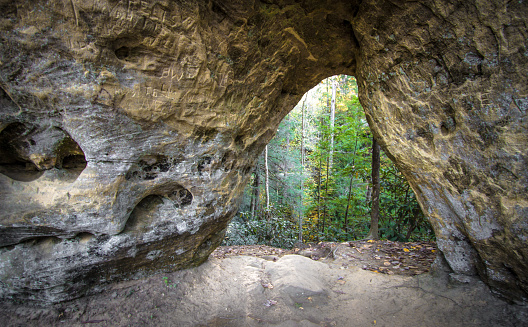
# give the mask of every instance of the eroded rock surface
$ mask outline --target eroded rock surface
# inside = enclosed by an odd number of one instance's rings
[[[51,1],[1,1],[0,94],[0,297],[22,300],[60,301],[98,290],[108,282],[200,264],[222,240],[224,229],[234,213],[254,162],[282,119],[307,90],[324,78],[340,72],[358,77],[361,98],[375,136],[409,180],[438,236],[438,245],[455,274],[480,275],[494,290],[519,303],[527,299],[528,254],[527,145],[526,123],[528,55],[526,45],[528,7],[524,2],[462,1],[453,3],[389,1],[228,1]]]

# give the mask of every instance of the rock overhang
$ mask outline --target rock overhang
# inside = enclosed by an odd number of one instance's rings
[[[361,100],[373,133],[409,181],[436,232],[439,246],[455,274],[479,274],[492,288],[513,301],[524,302],[527,295],[527,235],[526,111],[527,103],[525,38],[526,6],[483,1],[451,3],[366,1],[325,3],[310,1],[176,3],[171,1],[114,3],[97,0],[81,2],[37,2],[38,10],[26,2],[3,4],[2,22],[0,138],[11,140],[15,133],[28,142],[3,142],[1,151],[13,155],[0,163],[5,170],[15,163],[28,163],[35,179],[23,181],[8,173],[0,175],[2,215],[1,224],[2,297],[56,302],[85,294],[91,287],[115,280],[200,263],[221,241],[224,228],[233,214],[254,162],[284,116],[310,87],[327,76],[340,73],[357,76]],[[63,286],[73,280],[83,280],[70,289]],[[62,274],[51,276],[59,262]]]

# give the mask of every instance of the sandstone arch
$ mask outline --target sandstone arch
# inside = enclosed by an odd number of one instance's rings
[[[8,240],[0,250],[0,297],[54,302],[85,294],[95,284],[201,263],[223,238],[223,230],[234,212],[252,165],[284,116],[310,87],[325,77],[341,72],[358,77],[360,98],[375,136],[410,182],[437,233],[439,246],[455,274],[480,276],[497,292],[514,301],[524,302],[528,295],[528,242],[526,110],[528,106],[526,79],[528,57],[526,46],[528,7],[521,2],[478,1],[420,2],[372,0],[362,1],[199,1],[195,2],[90,0],[81,2],[54,1],[1,3],[1,126],[15,122],[59,126],[83,148],[88,166],[72,184],[51,190],[52,200],[41,203],[33,192],[15,214],[0,216],[0,238]],[[155,189],[164,189],[169,184],[193,196],[169,220],[142,227],[142,233],[126,224],[139,203],[146,211],[157,203]],[[0,174],[1,203],[9,203],[20,182]]]

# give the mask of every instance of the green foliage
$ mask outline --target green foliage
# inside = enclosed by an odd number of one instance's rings
[[[252,219],[250,213],[244,212],[240,213],[229,225],[223,245],[245,245],[260,244],[283,248],[291,248],[296,241],[297,233],[295,224],[284,217],[284,213],[279,209],[272,208],[269,212],[260,212],[266,219]]]
[[[384,204],[381,208],[381,223],[380,232],[382,237],[394,241],[406,241],[429,240],[434,239],[434,234],[431,227],[420,208],[413,192],[403,176],[389,160],[385,155],[380,171],[381,177],[381,188],[380,201]]]
[[[166,286],[172,288],[176,288],[179,283],[179,281],[175,282],[174,283],[170,281],[168,277],[162,277],[162,279]]]
[[[357,96],[357,85],[355,79],[349,76],[337,76],[337,92],[334,128],[331,128],[329,108],[331,92],[326,80],[313,89],[281,123],[275,137],[268,146],[269,184],[271,209],[265,211],[264,170],[264,157],[260,158],[247,188],[239,213],[229,227],[225,244],[264,244],[288,248],[297,240],[299,228],[299,218],[303,223],[302,233],[304,241],[343,241],[365,238],[369,231],[371,198],[371,158],[372,138],[366,118]],[[379,230],[381,238],[402,241],[430,240],[435,238],[432,229],[422,212],[411,188],[404,177],[382,151],[381,156],[380,181],[381,185]],[[305,145],[305,165],[301,168],[301,143]],[[304,129],[300,123],[304,119]]]

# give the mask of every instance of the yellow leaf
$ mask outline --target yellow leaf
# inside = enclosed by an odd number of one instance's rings
[[[376,242],[373,240],[369,240],[366,242],[371,243]]]
[[[403,251],[406,252],[410,252],[410,250],[406,248],[404,248]]]
[[[432,251],[434,254],[435,250],[434,249],[430,251]]]

